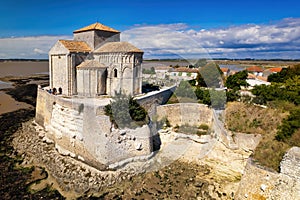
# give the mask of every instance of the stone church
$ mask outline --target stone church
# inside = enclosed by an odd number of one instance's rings
[[[117,91],[125,94],[134,95],[141,93],[142,85],[142,69],[141,65],[143,57],[143,51],[129,43],[120,41],[120,32],[97,22],[97,23],[82,28],[73,32],[74,37],[73,40],[59,40],[51,49],[49,53],[50,88],[62,88],[62,95],[72,96],[74,95],[88,97],[95,97],[101,95],[105,95],[114,96]]]

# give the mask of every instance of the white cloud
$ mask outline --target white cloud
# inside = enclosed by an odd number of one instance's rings
[[[37,36],[35,37],[27,37],[5,38],[0,38],[0,58],[4,59],[7,58],[48,58],[48,53],[50,49],[55,43],[57,40],[62,39],[72,39],[72,36]]]
[[[192,29],[183,24],[148,26],[144,26],[136,27],[130,30],[123,32],[122,40],[127,40],[145,51],[145,57],[163,56],[166,52],[182,57],[191,57],[195,56],[212,57],[247,58],[245,57],[258,58],[300,58],[300,18],[288,18],[271,24],[262,24],[258,25],[254,24],[235,26],[219,29],[213,29],[209,30],[205,29],[197,30]]]
[[[47,53],[43,50],[38,48],[34,48],[34,50],[33,51],[38,54],[44,54]]]
[[[139,48],[144,50],[146,58],[169,57],[175,56],[184,58],[215,57],[242,58],[300,58],[300,18],[287,18],[280,21],[268,24],[249,24],[224,28],[206,29],[196,30],[183,23],[152,25],[139,25],[129,30],[122,32],[121,37],[122,41],[129,41]],[[55,43],[58,39],[72,39],[72,36],[38,36],[34,37],[0,38],[0,58],[47,58],[48,51]]]

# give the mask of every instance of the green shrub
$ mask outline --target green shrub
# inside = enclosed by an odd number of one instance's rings
[[[147,111],[137,103],[137,101],[132,98],[132,97],[120,94],[116,94],[116,95],[113,99],[110,104],[106,105],[104,109],[105,113],[105,114],[109,116],[111,121],[116,127],[123,128],[127,127],[129,128],[133,128],[139,126],[141,126],[147,123],[148,123]]]
[[[206,130],[210,129],[208,128],[210,127],[206,124],[201,124],[199,127],[199,129]]]
[[[276,140],[281,141],[285,141],[291,137],[296,130],[300,128],[300,109],[298,108],[299,109],[292,110],[287,118],[283,120],[281,125],[278,128],[278,130],[276,136],[275,135]]]

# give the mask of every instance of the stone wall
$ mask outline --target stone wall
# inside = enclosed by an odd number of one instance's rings
[[[57,149],[61,154],[68,155],[81,160],[95,167],[99,166],[108,165],[130,158],[137,156],[142,156],[151,154],[152,150],[152,134],[149,127],[145,125],[136,129],[129,129],[121,130],[113,128],[108,116],[104,115],[103,107],[109,103],[109,99],[104,99],[105,102],[99,105],[90,99],[75,99],[52,95],[42,89],[38,89],[36,116],[36,122],[46,129],[46,137],[49,141],[53,141]]]
[[[47,140],[54,142],[57,150],[62,154],[71,156],[81,160],[95,167],[102,165],[111,165],[135,157],[142,157],[150,155],[152,151],[152,137],[156,134],[156,130],[152,123],[136,129],[127,129],[121,130],[113,128],[108,116],[104,115],[104,108],[111,100],[107,98],[80,98],[76,97],[72,98],[60,95],[54,95],[50,94],[44,89],[39,88],[38,91],[36,111],[36,122],[47,130],[46,135]],[[137,98],[137,101],[143,106],[145,106],[151,116],[156,115],[156,105],[166,103],[172,94],[175,87],[171,87],[163,90],[154,92]]]
[[[120,33],[97,30],[95,31],[89,31],[74,33],[74,40],[77,41],[84,41],[94,50],[101,46],[102,45],[108,42],[116,42],[120,41]]]
[[[175,104],[171,104],[159,106],[157,108],[157,112],[158,120],[160,120],[165,117],[166,117],[173,126],[178,125],[182,125],[186,124],[199,126],[201,124],[206,124],[210,126],[212,123],[212,110],[205,105],[204,104],[192,103],[179,103]]]
[[[154,106],[152,105],[162,105],[167,103],[167,102],[174,92],[176,88],[176,86],[173,86],[168,88],[162,89],[159,91],[157,91],[151,92],[143,96],[140,96],[135,98],[140,105],[141,105],[147,110],[152,109],[150,108]]]
[[[280,164],[280,169],[281,173],[289,176],[296,179],[300,182],[300,148],[298,147],[292,147],[284,156],[284,157]]]

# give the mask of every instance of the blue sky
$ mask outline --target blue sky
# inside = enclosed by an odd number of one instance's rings
[[[124,38],[146,51],[145,56],[152,57],[171,54],[176,54],[200,56],[202,50],[196,49],[197,45],[205,49],[210,57],[231,57],[274,58],[278,57],[285,58],[300,58],[299,47],[300,32],[296,31],[300,28],[300,1],[296,0],[273,1],[267,0],[261,0],[243,1],[239,0],[227,1],[223,0],[197,1],[181,1],[177,0],[169,1],[162,0],[142,1],[137,0],[125,1],[114,1],[92,0],[87,1],[75,0],[70,1],[46,0],[42,1],[6,0],[0,5],[0,58],[18,57],[27,58],[45,58],[49,49],[58,38],[67,39],[72,39],[72,31],[97,21],[124,32]],[[177,38],[184,38],[183,42],[161,35],[159,31]],[[186,46],[179,49],[169,48],[182,43]],[[190,38],[192,43],[198,43],[196,45],[192,44],[193,48],[188,49]],[[160,46],[158,41],[162,41],[166,44]],[[249,38],[241,37],[242,33]]]

